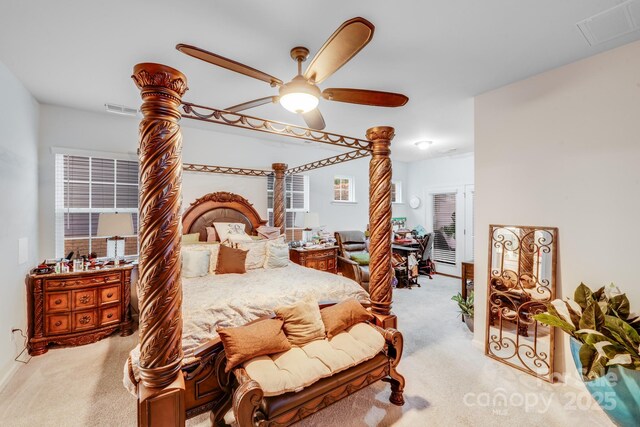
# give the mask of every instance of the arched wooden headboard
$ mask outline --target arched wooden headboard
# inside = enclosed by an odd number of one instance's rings
[[[251,203],[242,196],[228,192],[215,192],[207,194],[193,202],[187,210],[183,213],[182,222],[183,234],[196,233],[200,233],[200,241],[206,241],[207,237],[206,228],[215,222],[237,222],[244,223],[248,234],[256,234],[256,229],[262,225],[266,225],[267,221],[262,219]]]

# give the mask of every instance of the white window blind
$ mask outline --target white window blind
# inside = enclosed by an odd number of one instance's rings
[[[354,181],[352,177],[342,176],[334,176],[334,201],[341,202],[355,202],[354,185]]]
[[[300,240],[302,237],[302,228],[295,226],[298,224],[297,217],[300,214],[308,211],[309,197],[308,193],[309,185],[309,177],[305,175],[290,175],[285,178],[285,231],[287,240]],[[268,221],[269,225],[273,225],[273,192],[275,179],[273,175],[269,175],[267,183],[268,209]]]
[[[452,265],[456,265],[456,192],[446,193],[433,194],[432,204],[434,237],[434,246],[433,253],[434,261]]]
[[[135,235],[125,236],[125,256],[133,256],[138,254],[137,228],[138,224],[138,165],[136,161],[60,154],[55,155],[55,183],[56,257],[61,257],[73,251],[83,256],[93,252],[99,257],[106,257],[107,248],[105,237],[96,237],[99,214],[103,212],[108,213],[132,213]]]

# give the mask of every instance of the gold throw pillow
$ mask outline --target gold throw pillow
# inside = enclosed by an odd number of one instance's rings
[[[287,306],[282,306],[275,309],[276,316],[284,320],[283,328],[289,342],[293,345],[299,346],[318,339],[324,339],[325,335],[325,328],[320,313],[319,307],[317,301],[312,298],[305,298],[305,299],[293,305]]]
[[[328,338],[331,338],[341,332],[358,323],[368,321],[373,318],[372,314],[365,309],[356,299],[351,298],[329,307],[325,307],[320,311],[323,324],[324,324],[326,332]]]
[[[221,245],[220,248],[215,273],[218,274],[227,274],[232,273],[243,274],[246,272],[245,265],[245,261],[248,251],[229,247],[225,245]]]
[[[280,353],[291,349],[291,345],[282,330],[283,322],[281,319],[264,319],[245,326],[237,327],[221,328],[217,329],[225,350],[227,361],[225,372],[228,372],[236,366],[244,362],[259,356]]]

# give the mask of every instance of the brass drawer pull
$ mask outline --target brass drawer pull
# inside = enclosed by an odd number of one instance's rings
[[[108,320],[109,319],[113,317],[113,313],[109,313],[107,316]]]
[[[80,303],[85,304],[89,303],[90,299],[91,299],[89,295],[83,295],[80,299]]]
[[[84,315],[79,321],[79,323],[84,325],[85,324],[89,323],[91,319],[91,317],[87,315]]]
[[[57,299],[56,301],[55,299],[55,304],[57,305],[61,304],[62,300],[61,299]]]
[[[61,321],[57,321],[55,324],[56,327],[58,327],[62,325],[62,322]]]
[[[107,298],[111,298],[113,295],[113,293],[108,293],[107,296]]]

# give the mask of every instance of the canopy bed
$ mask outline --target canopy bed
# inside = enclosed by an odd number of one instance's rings
[[[191,349],[188,355],[194,359],[186,364],[183,348],[183,294],[181,274],[181,241],[183,229],[201,232],[203,224],[211,220],[211,215],[243,215],[252,230],[263,222],[248,202],[236,198],[229,193],[215,193],[200,199],[182,215],[181,210],[181,185],[183,169],[257,176],[274,175],[274,226],[283,228],[285,215],[284,184],[285,176],[370,155],[370,282],[369,286],[370,308],[377,325],[383,328],[396,328],[396,317],[391,312],[392,297],[391,236],[391,171],[390,144],[395,130],[390,127],[376,127],[368,129],[364,140],[261,119],[233,112],[182,102],[182,97],[187,89],[187,79],[182,73],[168,66],[150,63],[142,63],[135,66],[132,78],[141,92],[143,117],[139,127],[140,189],[139,203],[140,217],[139,231],[140,254],[138,292],[140,303],[140,340],[138,402],[138,425],[184,425],[185,418],[207,410],[212,410],[212,420],[218,423],[220,414],[229,408],[231,380],[223,368],[224,353],[219,340],[211,340]],[[192,119],[350,148],[348,153],[289,169],[286,164],[275,163],[272,171],[201,165],[183,165],[181,156],[182,138],[179,122],[181,118]]]

